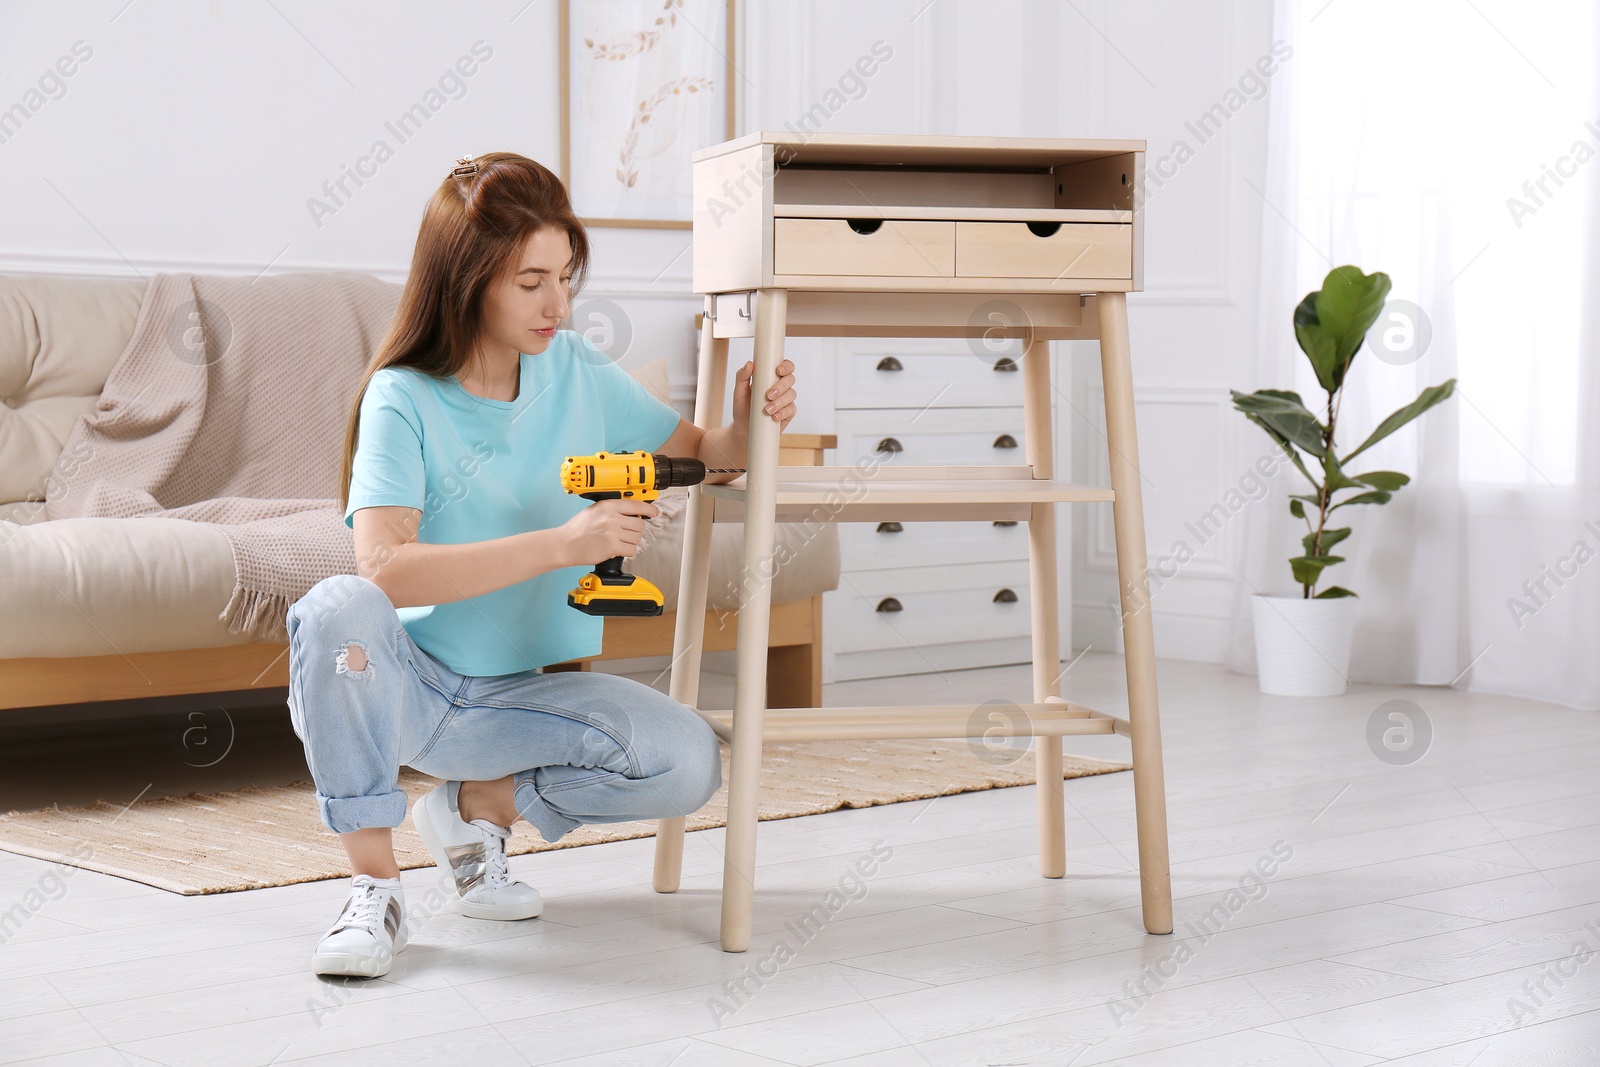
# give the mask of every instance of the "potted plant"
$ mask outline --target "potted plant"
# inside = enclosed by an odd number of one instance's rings
[[[1270,435],[1310,484],[1310,492],[1290,495],[1290,514],[1306,524],[1302,553],[1289,559],[1293,580],[1301,587],[1298,595],[1255,594],[1252,603],[1260,691],[1280,695],[1337,695],[1345,690],[1357,594],[1336,584],[1317,590],[1326,569],[1345,560],[1333,551],[1352,534],[1350,526],[1335,526],[1335,512],[1348,506],[1385,504],[1411,479],[1404,473],[1380,470],[1349,473],[1350,461],[1454,393],[1455,378],[1423,390],[1415,400],[1386,417],[1355,449],[1338,456],[1335,443],[1343,389],[1349,369],[1368,332],[1381,313],[1392,283],[1384,273],[1364,274],[1358,267],[1347,265],[1330,270],[1320,289],[1307,294],[1293,312],[1295,335],[1327,397],[1319,420],[1296,392],[1280,390],[1230,391],[1235,408]]]

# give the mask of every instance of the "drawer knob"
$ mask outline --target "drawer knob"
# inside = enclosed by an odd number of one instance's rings
[[[992,525],[996,527],[1008,527],[1017,525],[1017,520],[994,520]]]
[[[1013,436],[1008,434],[1002,434],[993,442],[993,447],[998,449],[1003,448],[1007,449],[1018,447],[1017,442]]]
[[[879,219],[848,219],[847,223],[850,229],[858,234],[865,235],[873,234],[881,227],[883,220]]]
[[[999,372],[1013,372],[1018,370],[1018,364],[1010,357],[1001,357],[993,364],[992,370]]]
[[[892,437],[886,437],[877,444],[876,451],[887,453],[897,453],[903,451],[903,447],[899,441]]]
[[[1002,588],[992,597],[992,602],[997,603],[1014,603],[1018,601],[1017,594],[1009,588]]]
[[[1034,236],[1045,238],[1053,236],[1059,231],[1061,223],[1057,222],[1027,222],[1027,227]]]
[[[878,612],[897,612],[903,610],[901,603],[895,597],[886,597],[877,605],[875,610]]]
[[[903,365],[897,358],[892,356],[886,356],[879,361],[875,369],[879,371],[898,371],[903,370]]]
[[[884,521],[877,524],[876,528],[876,532],[881,533],[896,533],[903,532],[903,527],[901,523],[897,521]]]

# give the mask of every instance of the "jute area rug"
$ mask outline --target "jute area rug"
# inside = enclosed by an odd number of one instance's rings
[[[310,784],[143,800],[127,808],[102,801],[93,806],[0,815],[0,849],[125,878],[184,895],[229,892],[349,876],[348,863],[336,836],[322,826]],[[971,749],[964,741],[885,740],[770,743],[764,746],[760,820],[772,820],[1034,783],[1035,760],[1030,752],[1013,759]],[[525,823],[518,823],[507,852],[514,855],[655,835],[656,820],[583,825],[552,846]],[[408,817],[393,835],[401,869],[433,866]],[[704,807],[686,819],[690,832],[726,825],[726,783]],[[1066,755],[1065,779],[1128,770],[1131,764]],[[403,768],[399,784],[412,802],[439,780]],[[724,784],[729,779],[729,748],[723,744]]]

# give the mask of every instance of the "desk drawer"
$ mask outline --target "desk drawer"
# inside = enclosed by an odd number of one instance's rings
[[[854,220],[857,227],[871,231],[864,233],[852,228],[852,220],[827,218],[778,218],[774,220],[773,253],[773,272],[782,275],[815,275],[929,277],[948,278],[954,275],[956,223],[947,221]]]
[[[1056,278],[1126,279],[1132,276],[1132,226],[1128,224],[1094,223],[1062,223],[1042,237],[1023,222],[956,222],[955,263],[957,277]]]

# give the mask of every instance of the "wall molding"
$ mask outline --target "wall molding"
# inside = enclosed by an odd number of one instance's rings
[[[1134,387],[1135,407],[1162,405],[1197,406],[1214,409],[1217,419],[1218,456],[1216,489],[1220,496],[1232,485],[1228,469],[1228,436],[1225,423],[1226,413],[1232,410],[1230,398],[1215,385],[1165,384],[1157,386]],[[1235,576],[1230,562],[1235,554],[1233,523],[1227,523],[1206,543],[1215,555],[1197,556],[1182,567],[1179,577],[1231,579]],[[1116,557],[1109,509],[1101,508],[1089,521],[1083,563],[1086,571],[1116,575]],[[1103,435],[1104,394],[1102,385],[1096,383],[1089,386],[1093,412],[1101,415],[1094,427]],[[1153,562],[1161,558],[1169,545],[1147,544],[1147,554]],[[1105,453],[1105,438],[1099,437],[1094,446],[1097,458]]]
[[[697,393],[698,379],[696,374],[669,374],[669,395],[672,402],[692,405]]]
[[[913,121],[915,132],[925,134],[949,132],[946,124],[953,112],[952,99],[957,86],[956,79],[951,76],[957,56],[951,44],[950,22],[955,5],[933,2],[916,15],[916,53],[914,79],[916,86]]]
[[[1156,612],[1152,620],[1159,658],[1216,663],[1223,662],[1229,642],[1230,616],[1181,611],[1162,611],[1155,602]],[[1087,648],[1121,653],[1123,648],[1121,630],[1116,618],[1105,603],[1074,601],[1072,605],[1074,624],[1074,652]]]
[[[1164,283],[1150,268],[1147,209],[1145,213],[1146,235],[1146,263],[1145,290],[1129,296],[1130,307],[1236,306],[1233,242],[1236,173],[1239,156],[1238,140],[1231,125],[1221,133],[1226,137],[1226,152],[1221,161],[1221,181],[1216,206],[1220,225],[1213,279]],[[1099,136],[1138,136],[1123,129],[1111,129],[1111,96],[1107,90],[1107,66],[1125,62],[1107,49],[1109,39],[1103,31],[1109,7],[1103,0],[1093,0],[1082,14],[1096,29],[1088,43],[1090,75],[1088,82],[1092,113],[1099,115]],[[1241,69],[1235,5],[1226,5],[1221,31],[1227,46],[1216,54],[1224,57],[1216,91],[1231,85]],[[1146,167],[1166,153],[1167,146],[1149,142],[1146,152]]]

